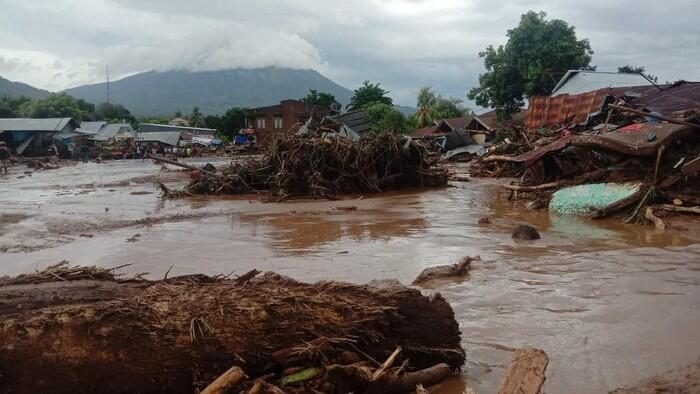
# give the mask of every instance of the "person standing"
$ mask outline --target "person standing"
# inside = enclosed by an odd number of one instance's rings
[[[89,158],[90,150],[90,149],[87,144],[83,143],[80,148],[80,157],[83,163],[87,163]]]
[[[7,163],[9,156],[9,151],[5,142],[4,141],[0,141],[0,165],[2,165],[3,171],[6,175],[8,173],[7,164]]]

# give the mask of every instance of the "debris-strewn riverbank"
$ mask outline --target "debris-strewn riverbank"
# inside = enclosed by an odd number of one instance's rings
[[[0,386],[7,392],[73,392],[77,389],[94,392],[190,392],[203,388],[232,366],[239,367],[248,378],[241,378],[236,387],[247,392],[260,385],[284,386],[286,392],[308,392],[313,389],[323,392],[407,392],[419,384],[432,385],[460,369],[466,360],[460,344],[460,332],[451,307],[440,295],[429,297],[393,282],[374,287],[335,282],[307,284],[271,273],[260,276],[256,270],[235,278],[196,275],[153,281],[119,278],[109,270],[97,268],[76,268],[61,264],[36,273],[0,280],[0,372]]]

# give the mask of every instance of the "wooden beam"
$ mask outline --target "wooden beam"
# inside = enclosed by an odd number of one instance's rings
[[[498,394],[539,394],[545,380],[545,373],[549,360],[547,355],[542,349],[528,348],[524,348],[516,351],[511,364],[504,378],[501,383]]]

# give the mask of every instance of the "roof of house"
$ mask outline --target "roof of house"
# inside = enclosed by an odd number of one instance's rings
[[[126,123],[110,123],[105,125],[99,132],[99,135],[109,138],[113,137],[120,133],[133,133],[134,131],[130,124]]]
[[[140,133],[137,135],[137,139],[142,142],[157,142],[176,147],[181,138],[181,133],[168,131],[165,132],[156,132]]]
[[[443,122],[449,126],[453,130],[462,130],[470,123],[473,118],[471,117],[463,116],[465,117],[449,118],[441,119],[437,120],[436,124],[439,125],[440,122]]]
[[[489,130],[494,130],[505,126],[510,124],[517,125],[521,125],[524,123],[527,112],[527,109],[522,108],[518,113],[512,114],[510,119],[502,121],[498,120],[496,110],[491,110],[481,114],[477,115],[474,119],[476,120]]]
[[[192,134],[198,135],[203,134],[216,134],[218,130],[214,129],[206,128],[189,127],[168,125],[145,123],[141,123],[139,126],[139,133],[164,132],[188,132]]]
[[[634,106],[640,108],[646,108],[653,112],[657,112],[667,116],[674,116],[674,112],[700,108],[700,83],[696,82],[688,82],[675,84],[665,89],[652,91],[642,96],[631,101]]]
[[[641,74],[589,71],[583,70],[569,70],[560,80],[554,88],[551,95],[555,96],[563,94],[577,95],[605,88],[628,87],[637,86],[652,85],[654,84]]]
[[[108,123],[105,121],[85,121],[80,123],[80,129],[87,131],[99,132],[102,127]]]
[[[73,118],[48,118],[44,119],[24,118],[0,118],[0,130],[5,131],[22,131],[45,132],[59,131],[64,129],[67,125],[71,124],[77,128],[78,124]]]
[[[434,135],[437,133],[437,126],[433,125],[426,127],[415,130],[411,135],[413,137],[417,138],[421,138]],[[440,134],[443,135],[445,134]]]
[[[371,122],[369,116],[368,110],[357,110],[348,112],[338,115],[328,116],[328,118],[338,123],[343,124],[357,133],[361,134],[370,130],[371,128]]]

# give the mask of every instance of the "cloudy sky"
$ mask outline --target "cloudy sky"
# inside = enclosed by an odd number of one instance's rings
[[[282,66],[315,69],[351,90],[367,79],[382,83],[399,104],[415,105],[415,93],[421,85],[431,85],[442,95],[463,98],[467,90],[475,84],[484,67],[477,54],[488,44],[504,44],[506,30],[517,25],[520,15],[529,10],[543,10],[552,18],[560,18],[576,26],[579,38],[589,38],[595,52],[593,63],[600,70],[614,70],[622,64],[644,65],[662,81],[679,79],[700,80],[700,2],[693,0],[588,0],[584,1],[490,0],[356,0],[350,1],[296,0],[0,0],[0,76],[50,90],[58,90],[87,83],[103,81],[108,63],[112,79],[151,69],[213,70],[240,67]]]

